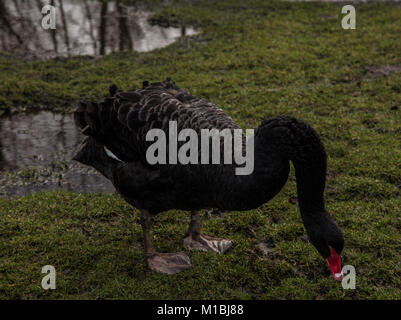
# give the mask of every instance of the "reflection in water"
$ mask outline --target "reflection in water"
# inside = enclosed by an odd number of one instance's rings
[[[83,138],[75,126],[71,114],[55,114],[49,111],[44,111],[36,114],[17,114],[10,116],[0,118],[0,131],[1,149],[3,156],[2,166],[0,170],[9,170],[25,168],[29,166],[43,166],[52,161],[63,159],[71,158],[74,149]]]
[[[29,53],[35,56],[44,58],[56,56],[83,55],[101,55],[124,50],[132,50],[143,52],[166,46],[176,41],[179,37],[197,34],[192,27],[181,27],[183,28],[152,26],[147,21],[150,13],[136,10],[123,4],[119,1],[83,0],[53,0],[49,1],[33,0],[27,1],[19,0],[0,1],[0,51],[17,52],[23,54]],[[41,21],[44,16],[41,12],[43,6],[49,3],[56,7],[56,30],[44,30],[41,25]]]
[[[41,190],[50,190],[59,189],[72,190],[78,192],[113,192],[114,188],[108,180],[92,169],[70,160],[83,138],[81,134],[74,124],[72,114],[55,114],[49,111],[44,111],[34,114],[17,114],[0,118],[0,192],[8,196],[18,196]],[[5,172],[23,169],[33,169],[39,172],[37,179],[28,183],[10,183]],[[45,173],[44,178],[40,175]]]

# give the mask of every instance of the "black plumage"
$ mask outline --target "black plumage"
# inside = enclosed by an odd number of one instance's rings
[[[145,140],[146,133],[153,128],[159,128],[166,132],[168,138],[168,121],[177,121],[178,131],[189,127],[199,133],[201,129],[239,129],[238,125],[223,111],[211,102],[194,96],[169,80],[150,84],[144,81],[142,89],[123,92],[113,85],[110,89],[110,96],[98,103],[80,103],[74,115],[76,124],[87,137],[74,159],[95,168],[110,180],[125,200],[145,213],[142,218],[145,235],[145,248],[150,257],[156,254],[146,239],[153,215],[172,209],[189,210],[193,212],[207,208],[216,208],[220,210],[248,210],[258,207],[272,198],[281,190],[287,180],[289,172],[289,161],[293,162],[295,168],[300,211],[307,232],[310,240],[324,258],[330,257],[332,248],[340,255],[344,244],[342,232],[326,210],[323,197],[326,175],[326,154],[322,143],[316,131],[307,123],[288,116],[281,116],[263,121],[255,131],[254,139],[255,147],[255,160],[253,173],[249,175],[235,175],[235,165],[215,164],[160,164],[150,165],[145,158],[147,148],[153,143]],[[111,151],[119,160],[107,155],[104,147]],[[181,270],[166,267],[166,273],[172,273]],[[152,269],[163,272],[163,268],[159,268],[148,262]],[[191,226],[188,234],[196,234]],[[192,224],[198,219],[194,213]],[[174,262],[162,260],[167,265]],[[243,145],[246,139],[243,135]]]

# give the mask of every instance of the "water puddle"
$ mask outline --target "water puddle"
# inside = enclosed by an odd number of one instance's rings
[[[71,0],[33,1],[15,0],[6,2],[0,1],[0,51],[9,52],[39,58],[49,58],[57,56],[90,55],[101,55],[124,50],[134,50],[140,52],[146,52],[169,45],[181,37],[194,35],[198,32],[193,27],[164,27],[149,24],[148,19],[151,13],[127,6],[118,1],[84,0]],[[42,26],[42,20],[44,16],[41,12],[43,6],[48,3],[52,3],[56,9],[55,13],[56,29],[45,30]]]
[[[84,137],[74,125],[72,114],[56,114],[49,111],[42,111],[34,114],[17,114],[6,116],[0,118],[0,194],[9,197],[24,195],[43,190],[44,191],[61,189],[79,192],[99,192],[110,193],[114,191],[114,187],[108,180],[91,168],[82,165],[70,159]]]

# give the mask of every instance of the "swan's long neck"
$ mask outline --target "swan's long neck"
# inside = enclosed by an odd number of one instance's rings
[[[332,250],[334,249],[336,265],[332,265],[332,260],[328,261],[332,269],[335,267],[334,277],[339,272],[337,267],[341,267],[338,258],[342,251],[344,246],[344,238],[341,230],[325,208],[324,197],[324,190],[326,177],[327,163],[327,156],[319,136],[314,129],[307,124],[303,122],[290,117],[278,117],[264,121],[258,129],[254,140],[259,142],[262,147],[270,148],[275,154],[279,154],[282,158],[284,162],[292,161],[295,169],[299,207],[304,224],[310,241],[324,258],[328,258],[333,256]]]
[[[298,197],[299,206],[304,223],[307,229],[309,225],[314,224],[325,218],[326,214],[324,199],[324,193],[326,174],[326,153],[319,137],[315,130],[307,124],[292,117],[279,117],[265,120],[257,130],[255,137],[255,141],[256,147],[255,152],[271,152],[280,155],[283,161],[292,161],[295,169]]]
[[[312,162],[308,162],[308,160],[301,158],[292,160],[295,168],[298,198],[300,210],[303,216],[306,214],[311,215],[325,211],[324,197],[323,193],[324,193],[326,173],[326,155],[323,149],[312,155],[310,155]]]

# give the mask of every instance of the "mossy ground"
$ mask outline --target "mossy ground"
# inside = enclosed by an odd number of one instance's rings
[[[236,245],[224,255],[205,252],[189,252],[194,268],[172,276],[159,275],[148,270],[142,248],[142,234],[138,214],[117,195],[81,194],[62,192],[41,193],[12,200],[0,199],[0,298],[59,299],[133,298],[138,299],[401,299],[401,293],[401,147],[400,143],[401,67],[401,7],[396,4],[357,4],[357,30],[341,29],[341,5],[331,4],[248,1],[243,3],[228,1],[201,1],[191,5],[181,1],[171,8],[161,9],[156,15],[199,26],[202,34],[178,42],[166,48],[143,54],[128,52],[98,58],[80,57],[42,61],[28,61],[5,54],[0,55],[0,105],[2,109],[41,108],[70,110],[79,98],[100,98],[112,82],[125,89],[140,86],[143,80],[158,81],[170,76],[181,86],[218,104],[244,128],[256,127],[263,118],[287,113],[311,123],[321,135],[328,153],[327,207],[344,231],[346,243],[343,262],[355,266],[357,274],[356,290],[345,290],[331,278],[325,262],[303,236],[305,232],[296,206],[288,199],[297,197],[293,174],[280,194],[258,210],[230,213],[222,219],[209,219],[203,214],[204,233],[233,239]],[[182,242],[189,220],[188,212],[172,211],[157,216],[153,231],[153,241],[160,252],[182,251]],[[57,271],[57,289],[45,291],[41,287],[41,267],[48,264],[55,266]],[[271,252],[267,257],[259,248],[260,241],[269,246]],[[383,66],[389,66],[390,72],[382,72]]]

